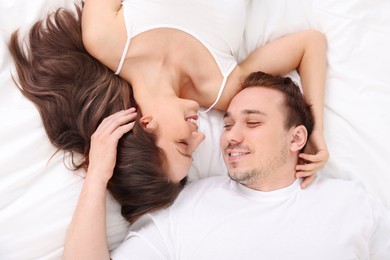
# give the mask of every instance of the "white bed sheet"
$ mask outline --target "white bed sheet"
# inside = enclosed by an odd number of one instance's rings
[[[63,162],[63,153],[58,153],[49,161],[55,149],[50,143],[45,133],[41,119],[35,106],[21,94],[12,80],[11,76],[12,62],[6,45],[9,39],[11,32],[20,27],[23,34],[34,22],[60,6],[74,8],[73,2],[64,0],[5,1],[1,0],[0,5],[0,125],[0,259],[8,260],[37,259],[61,259],[66,231],[69,224],[76,205],[83,181],[83,171],[75,173],[66,168]],[[107,232],[110,248],[115,248],[123,239],[127,233],[128,223],[121,217],[119,205],[109,195],[107,198],[108,228]]]
[[[388,138],[390,131],[390,15],[390,2],[386,0],[277,0],[252,0],[249,5],[246,31],[242,47],[238,56],[242,59],[257,46],[290,32],[308,28],[315,28],[325,33],[328,40],[328,62],[329,66],[325,102],[325,134],[330,153],[330,160],[320,174],[349,179],[360,179],[369,191],[390,208],[390,142]],[[61,152],[48,161],[55,150],[46,137],[40,117],[33,104],[23,97],[17,89],[10,76],[12,63],[6,46],[10,33],[18,27],[27,28],[37,19],[45,16],[48,11],[60,6],[73,7],[72,0],[20,0],[10,1],[0,0],[0,223],[0,259],[59,259],[62,253],[64,236],[75,206],[82,183],[82,172],[74,173],[64,166]],[[191,180],[207,176],[226,173],[217,150],[222,123],[218,111],[202,118],[201,125],[208,137],[194,157],[196,165],[191,170]],[[116,247],[127,232],[127,225],[120,216],[118,205],[108,197],[108,236],[111,249]]]

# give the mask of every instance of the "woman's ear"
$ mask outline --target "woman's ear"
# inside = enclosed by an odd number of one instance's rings
[[[157,121],[153,119],[153,117],[151,115],[141,116],[140,121],[141,125],[145,130],[150,131],[152,132],[156,130],[158,125]]]
[[[300,151],[305,145],[308,137],[307,129],[302,125],[299,125],[292,129],[292,139],[290,147],[290,150],[294,152],[296,151]]]

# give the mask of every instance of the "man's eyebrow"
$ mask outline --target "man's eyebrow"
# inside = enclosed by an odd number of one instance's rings
[[[267,116],[267,114],[259,110],[247,109],[245,109],[241,111],[241,114],[249,115],[251,114],[255,114]],[[227,112],[225,113],[223,118],[226,118],[231,116],[231,113]]]
[[[266,116],[267,114],[262,111],[258,110],[246,109],[242,111],[241,112],[241,113],[246,115],[253,114],[257,114]]]
[[[231,113],[227,112],[226,111],[223,117],[224,119],[231,116]]]

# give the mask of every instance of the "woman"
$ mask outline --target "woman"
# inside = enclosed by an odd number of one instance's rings
[[[192,134],[196,129],[192,124],[196,119],[196,114],[182,109],[184,99],[194,100],[202,107],[214,108],[224,110],[233,96],[238,92],[240,78],[254,71],[259,70],[273,74],[286,74],[297,67],[300,73],[306,96],[312,104],[317,121],[315,137],[321,148],[326,149],[322,142],[322,122],[323,90],[326,66],[325,49],[325,39],[320,33],[312,31],[303,32],[285,37],[253,52],[245,61],[238,65],[233,55],[237,52],[245,23],[246,1],[185,1],[173,0],[161,2],[157,1],[124,1],[121,5],[120,1],[105,1],[96,0],[85,2],[82,19],[83,42],[90,53],[108,67],[130,83],[142,115],[141,122],[145,127],[157,127],[159,131],[157,144],[164,152],[167,159],[168,171],[173,178],[183,178],[190,161],[189,156],[198,144],[201,137]],[[174,129],[188,129],[188,133],[177,137],[177,132],[170,134],[173,124],[183,124]],[[183,158],[187,158],[188,164],[182,167],[174,168]],[[304,157],[308,161],[314,163],[315,159]],[[175,118],[176,122],[168,122],[168,118]],[[303,172],[314,165],[310,165]]]
[[[287,36],[254,51],[248,58],[238,65],[234,57],[240,43],[245,23],[245,1],[182,1],[176,0],[162,1],[125,1],[87,0],[82,11],[82,43],[79,21],[66,12],[58,11],[55,15],[55,23],[47,20],[47,30],[40,24],[36,25],[30,35],[30,57],[25,58],[14,34],[10,46],[17,65],[20,82],[26,96],[33,100],[40,110],[49,136],[58,148],[83,154],[85,160],[75,166],[88,168],[87,176],[83,193],[88,192],[89,187],[107,187],[122,206],[122,215],[131,222],[146,212],[166,206],[173,201],[182,186],[178,183],[185,178],[191,163],[191,154],[202,140],[204,135],[197,132],[196,122],[199,105],[223,110],[238,90],[241,77],[259,69],[274,74],[285,74],[298,68],[306,96],[312,104],[316,122],[311,141],[315,154],[302,154],[301,158],[307,162],[297,168],[297,176],[310,176],[324,164],[328,156],[322,132],[323,91],[326,71],[325,40],[320,33],[313,31],[302,32]],[[102,155],[93,160],[92,156],[108,143],[115,146],[118,141],[118,154],[112,149],[106,165]],[[129,123],[137,117],[132,109],[111,116],[100,125],[90,144],[90,138],[102,120],[109,115],[132,106],[137,106],[138,116],[132,132]],[[84,45],[88,52],[106,66],[102,65],[85,52]],[[111,71],[115,71],[120,77],[116,77]],[[111,160],[116,154],[116,163]],[[53,98],[50,102],[47,95]]]

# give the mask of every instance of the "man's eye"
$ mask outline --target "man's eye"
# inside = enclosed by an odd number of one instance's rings
[[[260,125],[262,123],[260,122],[256,122],[258,121],[254,122],[247,122],[247,125],[250,127],[255,127]]]
[[[230,130],[231,129],[233,125],[229,124],[225,124],[223,128],[226,130]]]

